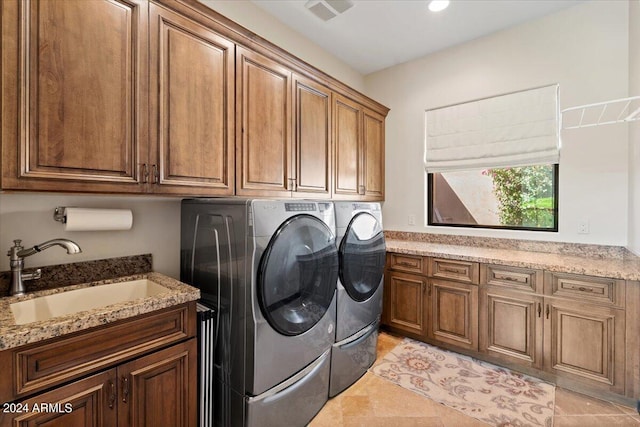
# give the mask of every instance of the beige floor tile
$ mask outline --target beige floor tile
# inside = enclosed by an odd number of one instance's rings
[[[555,402],[555,416],[574,415],[608,415],[625,414],[622,410],[614,404],[560,388],[557,388]]]
[[[395,417],[391,418],[381,417],[345,417],[344,427],[444,427],[441,419],[437,417]]]
[[[614,406],[624,413],[630,415],[637,417],[638,417],[638,410],[634,407],[626,406],[614,403]]]
[[[581,416],[558,416],[554,417],[554,427],[636,427],[640,426],[640,423],[631,416],[623,415],[583,415]]]
[[[442,411],[440,418],[443,423],[443,427],[485,427],[489,425],[477,419],[467,416],[460,412],[450,408],[445,407],[444,405],[439,405],[446,409]]]

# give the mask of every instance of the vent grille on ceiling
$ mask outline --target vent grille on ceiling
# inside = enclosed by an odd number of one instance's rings
[[[352,0],[309,0],[305,5],[306,8],[310,10],[313,14],[324,21],[327,21],[344,12],[353,6]]]

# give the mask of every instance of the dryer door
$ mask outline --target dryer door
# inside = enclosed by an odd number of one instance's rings
[[[281,225],[271,239],[261,259],[258,272],[258,296],[260,307],[265,318],[274,329],[284,335],[290,336],[302,334],[310,329],[324,316],[332,301],[336,288],[338,273],[338,258],[334,235],[324,222],[313,216],[302,214],[290,218]]]
[[[364,301],[373,295],[380,284],[383,276],[385,261],[385,242],[382,227],[375,217],[365,211],[355,215],[348,226],[340,246],[339,256],[340,260],[340,280],[350,297],[356,301]]]

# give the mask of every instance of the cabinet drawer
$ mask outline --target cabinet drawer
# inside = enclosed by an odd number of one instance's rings
[[[113,365],[129,359],[186,339],[195,335],[195,303],[190,303],[170,308],[157,312],[112,324],[104,327],[96,328],[60,338],[56,338],[11,350],[13,367],[14,396],[7,399],[3,392],[0,400],[9,400],[51,387]]]
[[[624,307],[624,303],[625,281],[616,279],[563,273],[549,272],[545,272],[545,294],[560,297],[567,297],[583,301],[594,302]]]
[[[399,254],[393,253],[389,253],[388,264],[389,268],[394,270],[422,274],[426,274],[426,267],[425,262],[426,258],[421,256]]]
[[[543,270],[539,270],[517,267],[486,264],[482,264],[480,272],[480,283],[484,285],[499,286],[508,288],[514,290],[537,293],[542,293],[543,287]]]
[[[433,258],[430,258],[429,267],[429,276],[432,277],[449,279],[467,283],[478,284],[479,282],[479,264],[475,262]]]

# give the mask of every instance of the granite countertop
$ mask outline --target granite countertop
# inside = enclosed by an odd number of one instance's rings
[[[529,268],[542,269],[550,271],[571,273],[638,281],[640,279],[640,258],[632,255],[616,258],[594,258],[585,256],[507,249],[480,247],[416,241],[388,239],[386,243],[387,251],[396,253],[447,258],[452,259]]]
[[[34,292],[23,296],[0,298],[0,350],[12,348],[83,330],[180,304],[199,299],[200,293],[198,289],[159,273],[147,273],[91,282],[82,284]],[[107,306],[17,326],[9,305],[15,302],[76,289],[138,279],[148,279],[170,289],[168,292],[145,298],[114,304]]]

